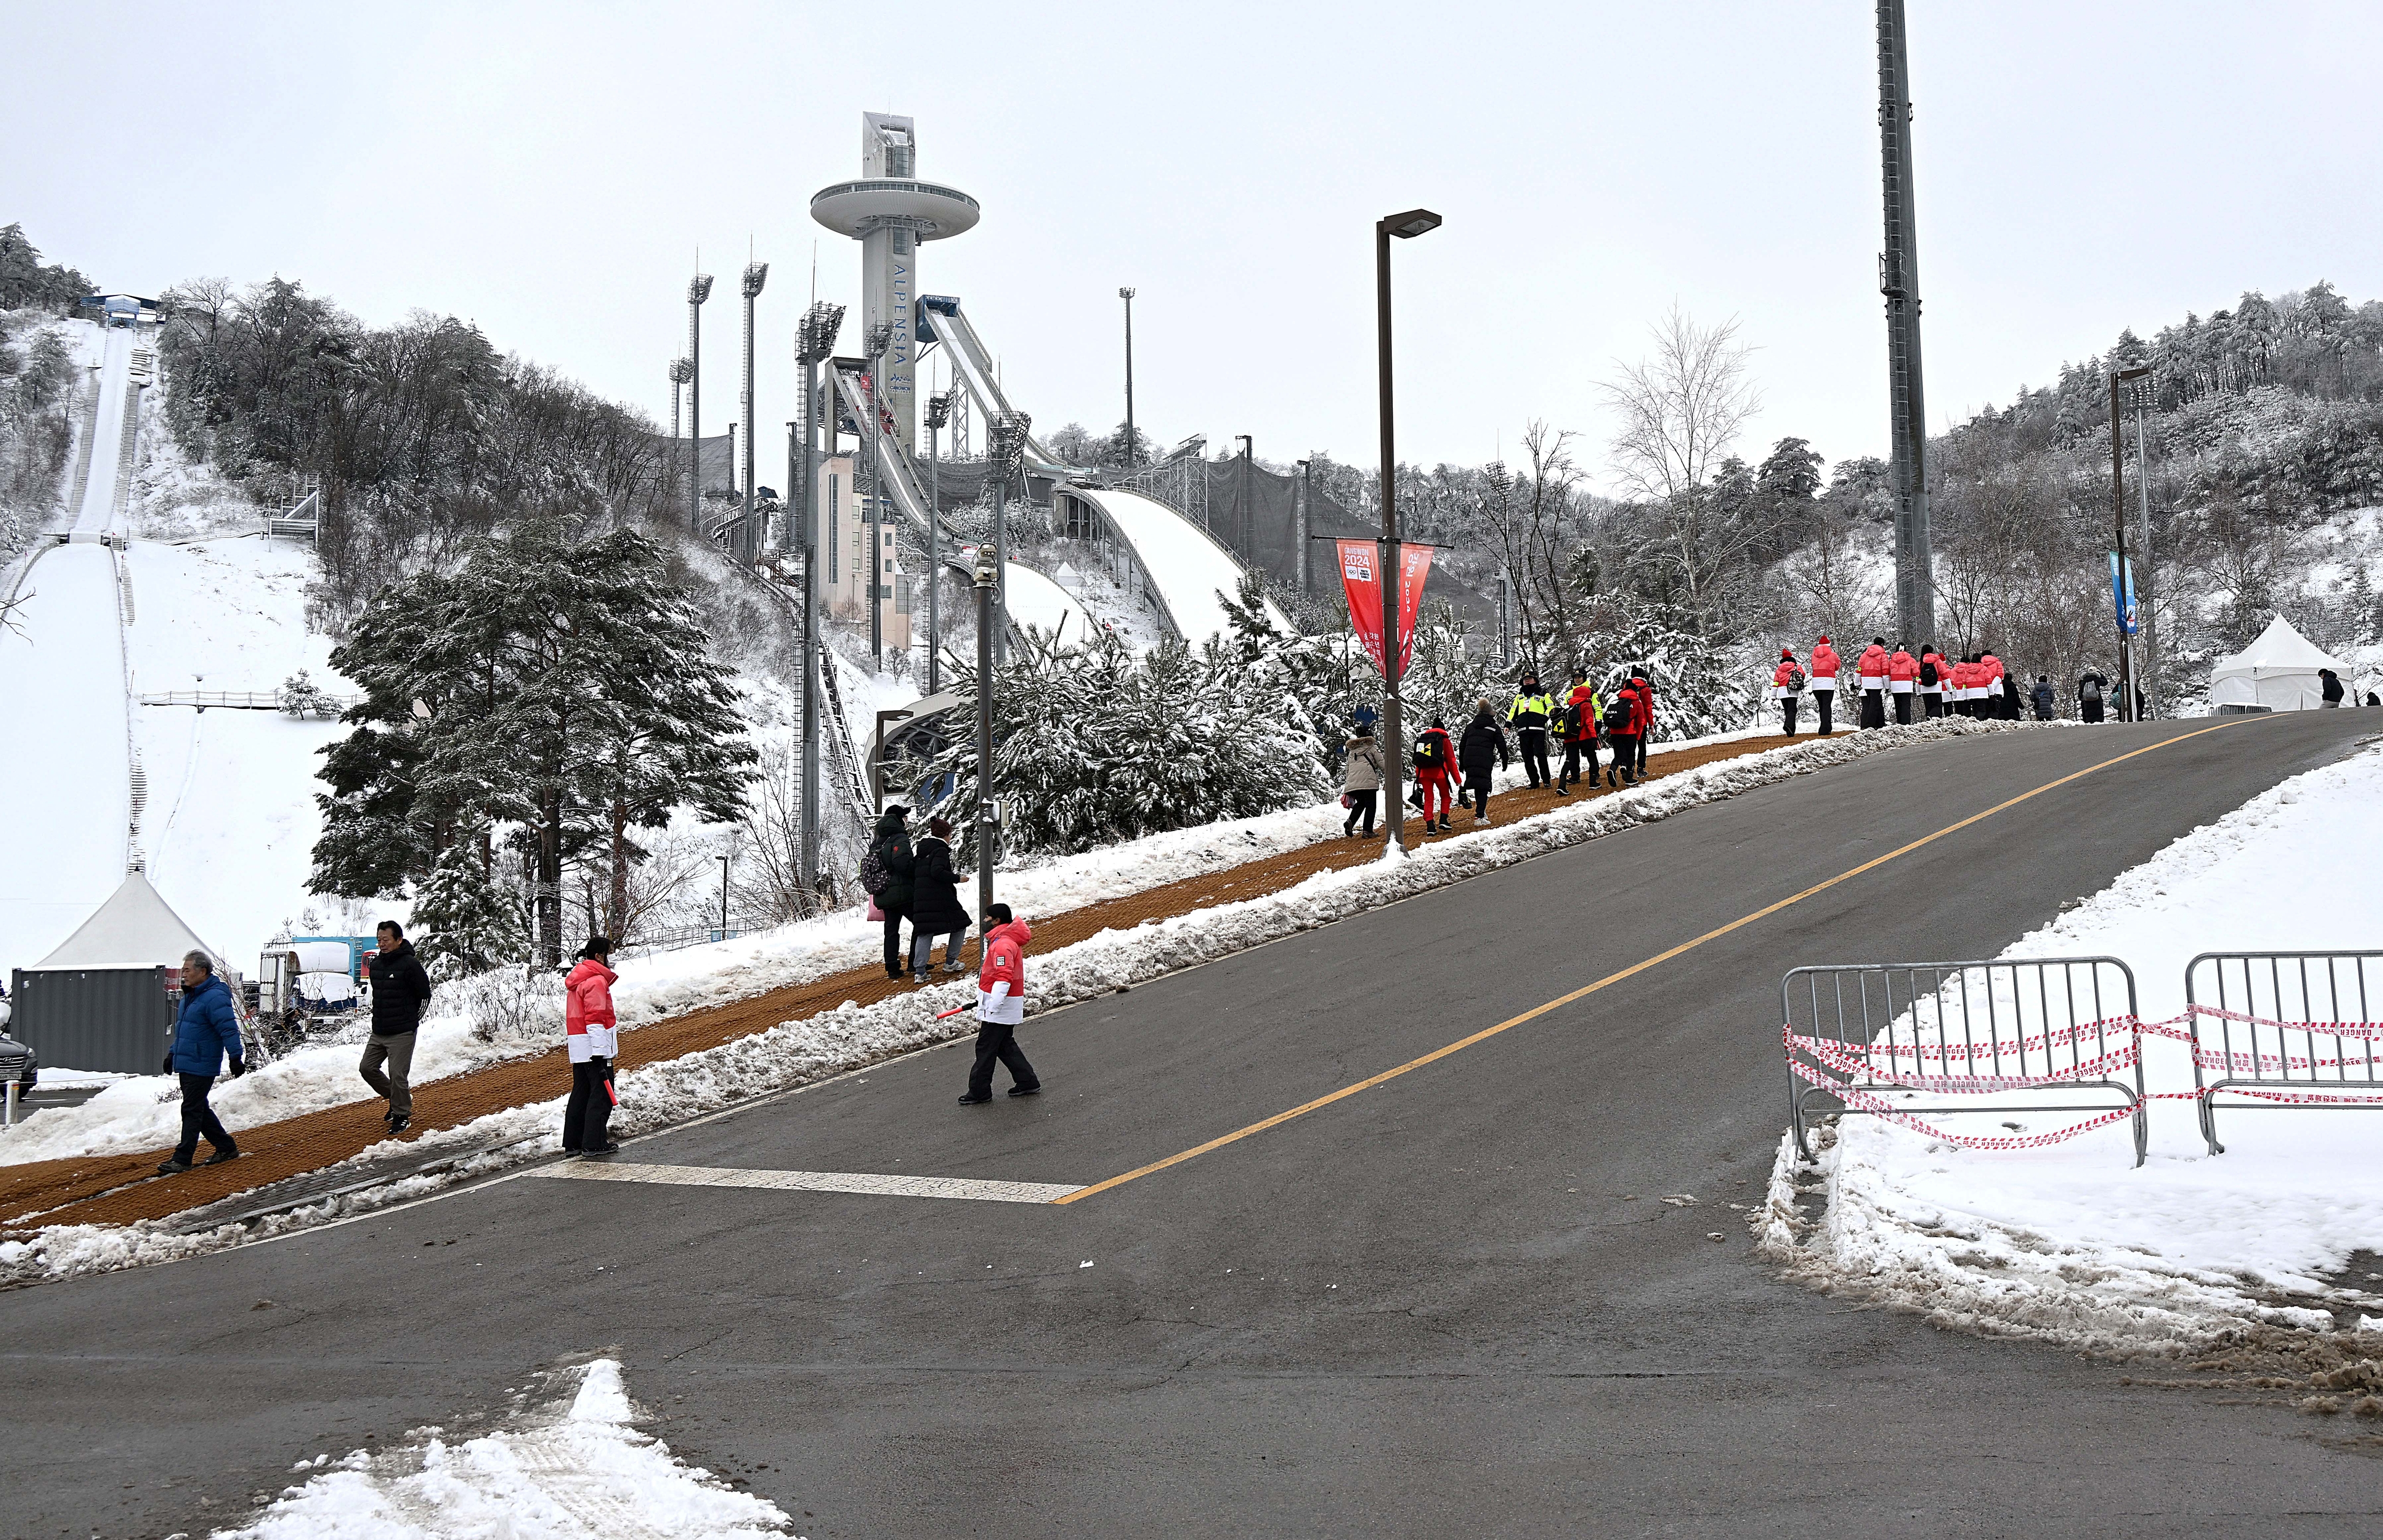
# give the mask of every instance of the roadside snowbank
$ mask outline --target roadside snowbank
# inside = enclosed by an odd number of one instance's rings
[[[212,1540],[433,1540],[463,1535],[503,1535],[514,1540],[758,1540],[786,1535],[793,1521],[766,1498],[733,1490],[707,1470],[686,1466],[660,1440],[637,1431],[618,1361],[599,1359],[562,1377],[562,1396],[523,1417],[524,1425],[451,1444],[437,1425],[416,1430],[417,1442],[377,1453],[359,1448],[338,1460],[327,1453],[299,1461],[292,1470],[304,1483],[290,1486],[247,1527],[214,1532]]]
[[[2024,1153],[1966,1152],[1870,1116],[1843,1118],[1817,1172],[1799,1172],[1784,1141],[1758,1231],[1768,1252],[1810,1281],[1925,1312],[1941,1324],[2100,1350],[2173,1352],[2249,1325],[2328,1330],[2383,1313],[2383,1279],[2371,1268],[2335,1282],[2356,1250],[2383,1251],[2383,1114],[2220,1110],[2224,1155],[2209,1156],[2189,1100],[2151,1103],[2149,1160],[2137,1170],[2126,1123]],[[2373,876],[2383,856],[2383,753],[2372,752],[2283,782],[2217,822],[2188,833],[2075,909],[2012,945],[2006,957],[2113,955],[2132,966],[2147,1021],[2181,1011],[2185,964],[2200,951],[2346,949],[2383,946],[2383,892]],[[2192,1089],[2186,1044],[2145,1038],[2145,1084],[2155,1092]],[[2032,1132],[2057,1127],[2080,1115],[2011,1113]],[[1826,1214],[1815,1224],[1797,1216],[1798,1185],[1807,1198],[1825,1196]],[[2019,1098],[1976,1098],[1978,1106],[2017,1105]]]
[[[1619,794],[1426,846],[1414,855],[1315,875],[1281,892],[1092,937],[1031,959],[1031,1008],[1037,1014],[1077,1004],[1478,875],[1745,792],[1895,747],[1986,733],[2031,730],[2029,725],[1952,719],[1787,746],[1697,768]],[[933,985],[865,1006],[850,1002],[818,1015],[620,1076],[614,1131],[626,1138],[969,1034],[974,1028],[964,1016],[939,1022],[934,1014],[971,1001],[971,983]],[[59,1226],[0,1245],[0,1283],[39,1281],[176,1259],[378,1209],[558,1150],[562,1095],[412,1140],[424,1157],[525,1141],[472,1157],[435,1176],[414,1177],[262,1221],[253,1228],[230,1224],[199,1235],[176,1235],[152,1221],[127,1226]],[[343,1164],[386,1158],[398,1147],[384,1142]],[[230,1085],[234,1092],[280,1068]],[[352,1072],[344,1050],[338,1067]]]

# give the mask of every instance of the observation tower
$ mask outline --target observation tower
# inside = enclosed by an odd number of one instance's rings
[[[961,234],[977,224],[981,210],[976,201],[959,191],[917,179],[914,121],[907,117],[864,112],[861,177],[820,190],[810,201],[811,216],[832,231],[861,240],[863,263],[862,338],[869,338],[881,325],[892,328],[884,362],[882,403],[906,454],[917,454],[914,363],[917,352],[915,309],[920,293],[916,253],[919,243]]]

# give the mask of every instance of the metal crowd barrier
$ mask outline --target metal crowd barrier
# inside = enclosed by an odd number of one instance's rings
[[[2326,1025],[2376,1024],[2383,1020],[2383,951],[2296,953],[2204,953],[2187,964],[2185,991],[2191,1022],[2201,1128],[2211,1154],[2224,1152],[2214,1128],[2218,1092],[2236,1090],[2229,1110],[2286,1107],[2383,1110],[2383,1039],[2323,1030]],[[2323,1098],[2343,1095],[2367,1099],[2332,1103]],[[2220,1013],[2260,1019],[2246,1022]],[[2204,1080],[2204,1065],[2216,1073]]]
[[[2033,960],[1876,964],[1797,967],[1783,978],[1783,1018],[1787,1029],[1791,1121],[1798,1154],[1810,1161],[1807,1109],[1816,1103],[1828,1113],[1871,1112],[1809,1081],[1809,1074],[1836,1078],[1851,1093],[1893,1103],[1896,1115],[2002,1114],[2010,1107],[1920,1102],[1921,1096],[2036,1090],[2064,1099],[2027,1103],[2031,1112],[2087,1111],[2130,1118],[2138,1166],[2145,1154],[2144,1089],[2136,1037],[2137,990],[2131,970],[2119,958],[2096,956]],[[2083,1072],[2107,1059],[2131,1080]],[[2078,1103],[2073,1093],[2099,1090],[2119,1100]],[[1818,1045],[1840,1062],[1827,1066],[1796,1038]],[[1998,1082],[2049,1081],[2031,1088]],[[2016,1147],[2034,1140],[1995,1140]]]

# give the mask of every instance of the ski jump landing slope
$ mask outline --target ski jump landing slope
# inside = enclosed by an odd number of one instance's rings
[[[0,628],[0,721],[7,729],[0,755],[0,971],[31,964],[56,947],[121,883],[130,854],[131,759],[120,554],[101,539],[122,530],[121,470],[129,470],[128,442],[138,398],[130,378],[135,333],[94,327],[87,352],[101,353],[97,410],[85,425],[90,450],[80,505],[69,511],[65,543],[42,549],[23,574],[12,627]]]
[[[1112,532],[1132,548],[1153,585],[1166,614],[1178,632],[1195,649],[1210,635],[1229,635],[1231,625],[1223,600],[1237,592],[1244,571],[1237,559],[1207,532],[1160,500],[1130,491],[1076,487],[1070,490],[1099,506]],[[1290,634],[1295,630],[1269,599],[1265,610],[1278,629]]]

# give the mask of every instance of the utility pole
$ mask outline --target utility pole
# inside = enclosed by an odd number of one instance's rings
[[[743,362],[740,403],[744,427],[743,526],[738,544],[742,558],[749,565],[759,552],[755,490],[755,457],[757,446],[754,392],[755,361],[755,303],[763,288],[768,269],[765,263],[748,262],[742,275],[743,315]]]
[[[1934,630],[1930,515],[1926,459],[1927,442],[1920,328],[1920,302],[1916,249],[1916,217],[1904,0],[1879,0],[1876,6],[1885,250],[1880,261],[1880,287],[1884,297],[1889,333],[1893,476],[1895,492],[1896,619],[1899,636],[1914,644],[1932,636]]]
[[[949,420],[953,398],[950,390],[929,397],[926,420],[930,437],[930,509],[927,563],[928,576],[928,647],[926,695],[933,696],[940,691],[940,614],[939,597],[941,582],[939,443],[941,430]]]
[[[1312,460],[1301,460],[1298,464],[1301,474],[1298,489],[1295,529],[1298,587],[1303,597],[1311,591],[1310,536],[1311,532]]]
[[[872,419],[864,429],[870,450],[870,493],[865,522],[871,551],[869,564],[870,637],[873,667],[882,674],[884,668],[882,599],[884,585],[883,515],[884,498],[883,427],[885,413],[881,391],[884,376],[884,357],[893,345],[895,328],[892,323],[881,323],[871,329],[865,342],[869,363],[869,408]]]
[[[1377,353],[1382,546],[1379,577],[1383,622],[1385,696],[1383,721],[1386,767],[1393,767],[1385,787],[1389,848],[1404,855],[1404,749],[1400,694],[1401,662],[1400,568],[1401,564],[1395,495],[1394,406],[1389,241],[1392,236],[1407,240],[1438,228],[1442,218],[1427,209],[1415,209],[1377,220],[1376,230],[1377,307]]]
[[[2139,365],[2112,372],[2109,377],[2109,399],[2115,521],[2113,591],[2118,641],[2121,722],[2140,720],[2136,708],[2130,640],[2128,630],[2125,598],[2130,586],[2126,529],[2126,499],[2123,481],[2124,446],[2121,421],[2120,385],[2149,375],[2149,366]]]
[[[1135,429],[1131,313],[1131,302],[1137,291],[1133,287],[1120,287],[1118,294],[1124,303],[1126,432],[1126,465],[1129,470],[1138,463],[1138,439]]]
[[[2150,393],[2147,386],[2141,388],[2137,401],[2139,516],[2145,567],[2139,578],[2139,598],[2145,690],[2151,717],[2157,720],[2162,714],[2160,691],[2161,676],[2156,604],[2157,529],[2149,502],[2147,408],[2142,398]]]
[[[700,443],[700,308],[708,298],[713,281],[710,276],[698,273],[690,281],[687,291],[689,313],[689,346],[687,363],[689,387],[690,453],[688,475],[689,532],[701,535]]]
[[[844,312],[842,307],[816,301],[805,314],[797,330],[797,362],[802,375],[804,455],[798,503],[802,563],[802,746],[799,869],[805,891],[821,895],[819,787],[821,747],[820,726],[820,647],[821,601],[819,562],[820,505],[819,420],[822,396],[818,366],[833,355]]]

